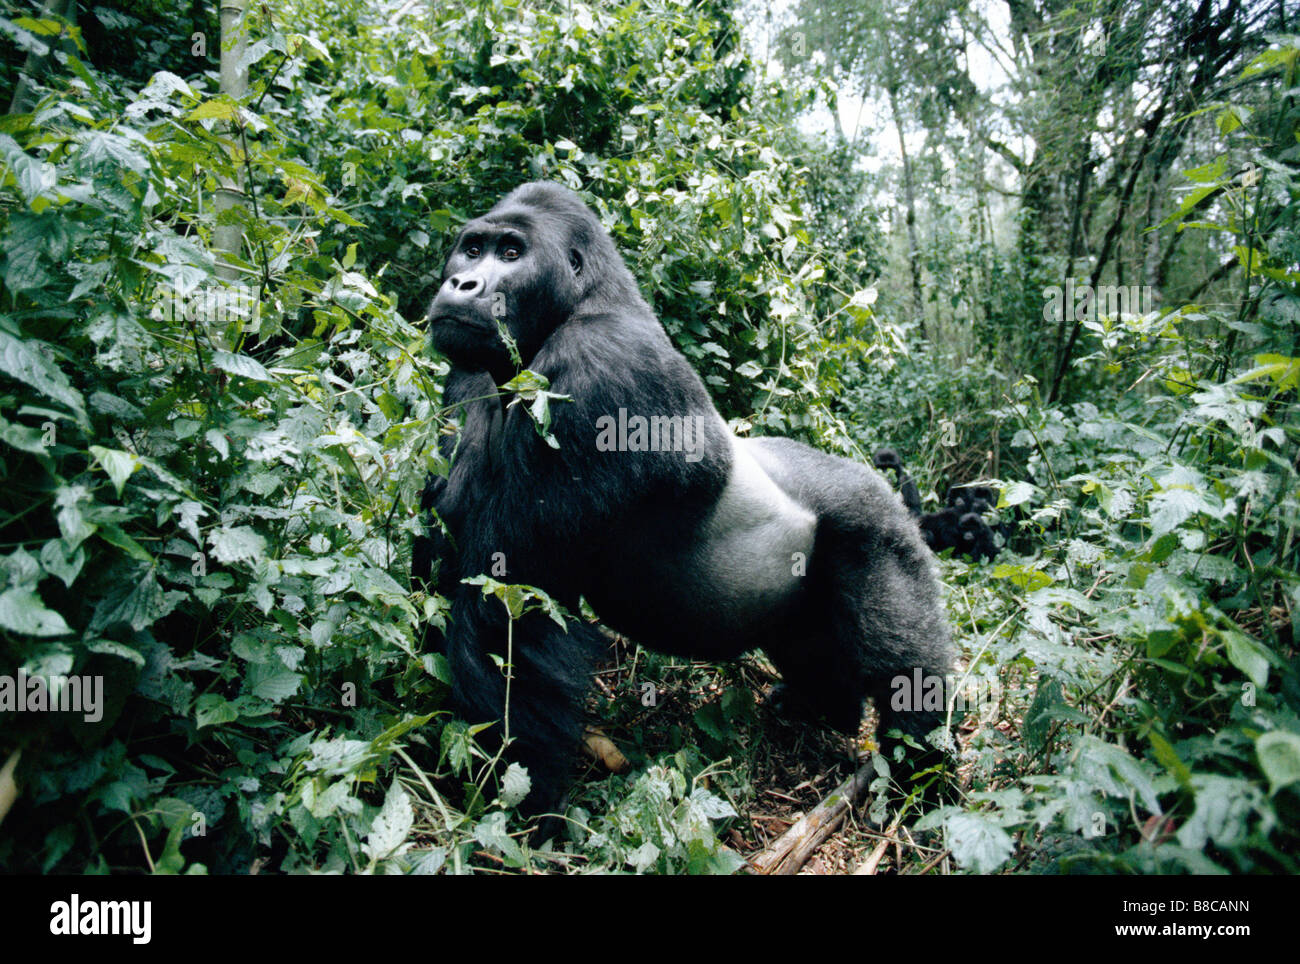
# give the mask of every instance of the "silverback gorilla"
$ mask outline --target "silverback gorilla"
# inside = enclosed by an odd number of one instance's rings
[[[784,438],[734,438],[686,358],[673,347],[594,213],[570,190],[548,182],[522,185],[460,231],[428,314],[433,346],[451,362],[443,403],[462,418],[458,437],[447,439],[450,477],[431,477],[421,504],[437,516],[413,550],[413,575],[428,579],[452,602],[442,646],[453,673],[452,709],[473,724],[504,718],[507,615],[501,603],[461,580],[506,564],[505,582],[537,586],[575,614],[583,595],[607,625],[656,650],[707,660],[730,658],[761,646],[784,677],[776,700],[784,710],[856,733],[868,695],[880,710],[882,734],[893,728],[922,739],[944,716],[897,690],[919,670],[927,679],[949,673],[952,658],[930,559],[916,526],[888,485],[869,468]],[[509,757],[528,767],[532,785],[524,809],[542,813],[561,805],[581,728],[584,699],[602,637],[580,618],[563,629],[541,612],[529,612],[514,626]],[[498,388],[518,372],[503,332],[514,342],[521,365],[549,378],[550,390],[569,398],[552,404],[554,448],[540,434],[526,410]]]

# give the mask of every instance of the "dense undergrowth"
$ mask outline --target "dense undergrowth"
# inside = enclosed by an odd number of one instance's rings
[[[448,672],[422,634],[445,617],[444,601],[409,588],[409,550],[423,475],[445,470],[435,453],[442,363],[428,352],[420,316],[455,226],[524,178],[555,178],[588,192],[655,309],[739,431],[797,434],[857,458],[886,442],[910,453],[928,491],[979,476],[997,479],[1010,545],[993,565],[941,562],[967,689],[978,697],[962,722],[963,804],[918,814],[964,870],[1295,871],[1300,778],[1300,683],[1297,679],[1297,325],[1300,315],[1295,44],[1278,41],[1243,78],[1251,109],[1187,175],[1216,205],[1183,212],[1241,258],[1214,301],[1090,320],[1076,369],[1087,391],[1047,404],[1033,378],[907,340],[862,273],[882,255],[853,249],[872,235],[827,236],[826,188],[800,159],[825,148],[792,132],[806,94],[759,81],[723,5],[653,0],[618,6],[526,4],[410,11],[397,3],[286,4],[253,22],[250,95],[239,105],[216,93],[215,53],[190,58],[192,22],[162,17],[169,4],[97,8],[98,31],[132,33],[143,47],[129,66],[85,45],[82,30],[55,57],[33,109],[0,120],[0,675],[102,677],[102,714],[3,712],[0,751],[19,795],[0,832],[0,868],[26,872],[487,871],[733,872],[743,865],[734,830],[757,795],[767,720],[755,704],[765,667],[704,668],[636,651],[591,707],[634,763],[626,776],[584,775],[564,835],[538,854],[514,810],[528,784],[517,770],[495,785],[469,726],[440,710]],[[214,196],[223,179],[244,183],[252,204],[226,213],[248,237],[234,281],[212,255]],[[48,41],[59,28],[9,9],[3,28],[21,51]],[[888,822],[899,798],[878,793],[875,817]],[[664,698],[680,711],[648,714]]]

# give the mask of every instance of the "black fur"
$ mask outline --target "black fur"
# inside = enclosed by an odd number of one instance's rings
[[[919,525],[923,540],[933,552],[938,553],[950,548],[956,548],[960,542],[960,513],[951,506],[934,513],[926,513],[919,518]]]
[[[997,497],[988,485],[963,485],[949,487],[947,507],[935,513],[922,513],[920,497],[915,483],[907,472],[899,455],[893,448],[882,448],[873,455],[873,462],[879,470],[892,469],[897,473],[899,493],[904,503],[918,522],[924,542],[935,554],[950,549],[977,562],[995,558],[999,550],[993,529],[982,516],[993,508]]]
[[[874,453],[873,460],[876,467],[882,471],[892,469],[896,472],[897,488],[905,506],[913,517],[919,518],[922,513],[922,502],[917,485],[905,469],[900,456],[892,448],[883,448]]]
[[[937,512],[923,515],[919,521],[923,540],[933,552],[937,553],[953,548],[958,554],[976,561],[995,559],[998,550],[992,529],[978,513],[965,510],[965,503],[960,501],[955,505],[951,505]]]
[[[962,515],[958,521],[960,540],[959,551],[964,555],[976,562],[995,559],[998,551],[994,539],[993,531],[980,515],[974,512],[969,512]]]
[[[869,468],[782,438],[734,440],[696,373],[670,342],[596,217],[572,192],[553,183],[524,184],[460,232],[429,315],[433,345],[452,362],[443,401],[461,417],[459,436],[447,442],[451,477],[431,479],[421,505],[442,520],[416,548],[412,574],[429,579],[452,601],[444,646],[454,677],[452,708],[471,723],[503,719],[505,675],[490,657],[506,653],[506,615],[500,603],[461,581],[505,560],[504,582],[539,586],[575,614],[584,595],[604,622],[653,649],[705,659],[729,658],[761,646],[780,669],[792,704],[846,731],[857,731],[865,697],[874,696],[884,725],[921,737],[941,721],[938,712],[893,710],[890,681],[913,674],[944,675],[951,669],[951,651],[931,564],[915,525],[885,482]],[[525,805],[535,813],[556,807],[563,797],[598,635],[581,620],[569,620],[567,632],[538,612],[515,623],[509,754],[529,768],[533,786]],[[698,447],[679,451],[600,450],[597,419],[630,415],[699,417]],[[522,406],[499,396],[497,386],[517,373],[497,328],[499,319],[514,339],[524,366],[549,378],[551,391],[570,397],[551,406],[557,448],[548,447]]]
[[[971,512],[981,516],[991,510],[996,503],[997,499],[991,487],[984,485],[963,485],[950,487],[948,491],[948,505],[957,509],[962,512]]]

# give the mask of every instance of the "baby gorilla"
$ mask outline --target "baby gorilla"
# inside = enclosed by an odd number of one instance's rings
[[[882,448],[874,454],[873,461],[878,470],[895,470],[899,493],[909,512],[916,518],[926,544],[935,554],[952,548],[959,554],[978,562],[995,558],[998,552],[994,531],[982,517],[996,503],[996,496],[991,487],[984,485],[951,486],[948,491],[948,507],[934,513],[922,513],[920,496],[916,484],[907,472],[898,453],[893,448]]]

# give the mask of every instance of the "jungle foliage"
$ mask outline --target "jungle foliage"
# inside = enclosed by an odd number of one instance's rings
[[[559,179],[589,197],[663,323],[739,432],[792,434],[861,460],[879,443],[900,448],[930,494],[979,476],[997,481],[1009,545],[991,565],[942,560],[966,689],[980,698],[961,724],[964,800],[925,812],[907,795],[876,793],[871,816],[889,823],[898,807],[965,871],[1295,872],[1300,808],[1300,551],[1296,544],[1300,294],[1299,44],[1267,15],[1235,5],[1107,4],[1087,16],[1060,3],[1027,4],[1025,59],[1092,72],[1082,89],[1043,71],[1015,77],[1023,110],[1000,119],[963,76],[912,55],[889,64],[849,53],[938,50],[976,29],[972,7],[954,2],[935,18],[886,15],[820,36],[829,55],[774,79],[740,36],[740,14],[723,1],[433,3],[288,0],[247,14],[249,93],[237,102],[218,88],[219,26],[203,6],[147,0],[41,10],[4,0],[0,89],[33,88],[0,122],[0,678],[102,678],[100,714],[0,711],[0,796],[18,794],[0,833],[0,869],[25,872],[502,871],[732,872],[744,866],[734,842],[753,801],[764,724],[745,674],[642,655],[595,711],[632,757],[631,773],[582,781],[565,837],[538,852],[515,810],[528,784],[517,767],[495,783],[470,726],[441,711],[449,671],[423,635],[446,617],[445,600],[411,589],[408,562],[424,475],[447,471],[433,443],[450,418],[437,404],[445,364],[429,351],[422,316],[456,226],[525,179]],[[864,173],[850,138],[802,132],[846,77],[893,95],[899,127],[932,132],[914,170]],[[1142,266],[1161,299],[1148,310],[1043,314],[1051,284],[1129,284]],[[1010,168],[1006,218],[995,218],[983,166],[955,163],[954,129],[1001,156],[1006,122],[1046,149]],[[700,697],[684,720],[645,723],[642,682]],[[872,201],[908,177],[916,239]],[[244,240],[237,257],[214,251],[217,227],[238,224]],[[538,597],[487,581],[512,612]],[[248,201],[217,213],[219,189],[232,184]]]

